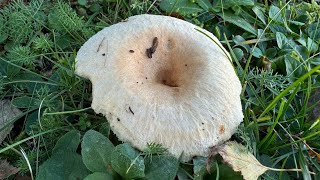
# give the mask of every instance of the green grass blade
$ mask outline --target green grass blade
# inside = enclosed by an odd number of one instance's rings
[[[59,127],[59,128],[48,130],[35,135],[29,137],[22,140],[18,141],[17,142],[7,146],[4,148],[0,150],[0,154],[8,150],[13,148],[14,147],[19,145],[32,139],[39,136],[43,136],[42,135],[50,133],[63,128],[65,127]]]
[[[320,65],[318,65],[302,76],[288,87],[277,96],[275,98],[266,108],[261,114],[258,119],[263,117],[265,115],[273,108],[274,108],[278,101],[288,94],[293,88],[295,88],[300,85],[301,81],[302,82],[314,73],[318,71],[320,69]]]
[[[275,120],[270,128],[268,133],[267,134],[258,145],[258,148],[261,149],[261,148],[265,143],[270,144],[272,140],[272,138],[270,138],[276,134],[272,133],[275,131],[273,131],[275,127],[278,123],[279,119],[282,117],[283,113],[283,108],[285,104],[285,102],[286,101],[282,100],[278,113],[278,114]]]

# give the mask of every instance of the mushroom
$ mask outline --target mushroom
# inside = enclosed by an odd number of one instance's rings
[[[243,119],[242,107],[240,100],[241,85],[229,60],[228,54],[216,38],[209,32],[185,21],[171,17],[145,14],[131,17],[125,22],[121,22],[103,29],[87,41],[78,52],[76,59],[76,74],[91,80],[93,88],[93,94],[92,107],[96,113],[103,113],[109,122],[112,129],[120,140],[131,143],[135,147],[142,150],[150,143],[162,144],[171,153],[183,161],[188,161],[194,156],[208,156],[209,149],[229,139]]]

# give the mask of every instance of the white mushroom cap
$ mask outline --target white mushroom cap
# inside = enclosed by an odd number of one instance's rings
[[[93,95],[92,108],[98,113],[102,113],[107,117],[112,129],[120,140],[131,143],[135,147],[142,150],[146,147],[147,143],[156,143],[168,148],[169,152],[179,158],[182,153],[182,160],[187,161],[193,156],[206,156],[210,147],[217,145],[229,139],[243,119],[242,108],[240,100],[241,85],[229,60],[224,51],[210,39],[195,29],[200,30],[212,38],[222,47],[218,40],[211,33],[192,24],[175,18],[157,15],[138,15],[129,18],[126,22],[122,22],[111,26],[104,29],[92,37],[81,47],[76,58],[76,74],[91,80],[93,87]],[[159,40],[151,59],[146,51],[153,46],[156,46],[155,37]]]

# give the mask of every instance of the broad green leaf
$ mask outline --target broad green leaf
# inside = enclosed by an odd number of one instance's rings
[[[277,52],[277,48],[273,47],[275,48],[271,48],[267,49],[265,55],[270,59],[274,58],[277,54],[278,50]]]
[[[259,58],[263,56],[263,54],[261,50],[257,47],[254,48],[252,53],[254,57]]]
[[[214,168],[213,172],[210,174],[209,179],[213,179],[228,180],[243,180],[244,178],[239,172],[235,172],[231,167],[224,164],[220,164],[215,168]],[[251,180],[255,180],[257,179],[253,179]],[[245,180],[247,180],[246,178]]]
[[[193,166],[194,174],[194,180],[212,179],[231,180],[239,180],[243,179],[243,178],[239,172],[237,172],[233,171],[231,167],[228,166],[223,164],[218,164],[216,160],[215,162],[216,157],[209,161],[208,158],[202,157],[198,157],[193,160],[194,168]],[[210,164],[207,163],[210,162]]]
[[[298,53],[300,59],[302,58],[303,60],[307,60],[310,54],[308,51],[307,47],[298,45],[293,49],[295,49],[295,53]]]
[[[202,157],[197,157],[193,159],[193,166],[194,176],[194,180],[200,180],[204,179],[204,177],[207,173],[208,175],[207,169],[206,167],[208,158]]]
[[[252,0],[226,0],[220,1],[222,0],[218,0],[213,2],[216,2],[215,7],[215,9],[218,8],[224,7],[222,8],[227,9],[231,7],[238,6],[252,6],[254,5],[254,1]]]
[[[25,128],[24,130],[27,134],[31,135],[32,131],[32,126],[36,125],[38,122],[38,111],[39,110],[35,111],[30,114],[28,114],[25,124]]]
[[[99,132],[104,135],[104,136],[109,137],[110,131],[110,124],[107,122],[105,122],[101,124],[99,128]]]
[[[309,25],[306,29],[306,31],[309,37],[313,40],[318,42],[319,44],[320,42],[320,20],[319,20],[313,24]]]
[[[59,139],[55,146],[53,150],[53,155],[47,160],[39,167],[39,172],[36,179],[39,180],[73,180],[84,179],[89,173],[89,172],[83,163],[80,155],[75,152],[80,142],[80,134],[78,130],[74,130],[67,133]]]
[[[265,14],[264,10],[265,11],[262,7],[258,6],[254,6],[252,9],[253,11],[256,15],[261,21],[262,22],[264,23],[262,24],[266,24],[264,13]]]
[[[264,54],[265,53],[267,49],[268,43],[265,41],[260,41],[259,43],[258,41],[258,46],[261,50]],[[263,29],[258,29],[258,35],[257,37],[262,39],[266,39],[265,38],[268,40],[266,41],[271,40],[269,39],[266,38],[264,32],[263,33]]]
[[[88,2],[87,0],[79,0],[77,1],[79,5],[86,6]]]
[[[288,38],[287,36],[287,39],[288,49],[292,49],[292,47],[294,47],[298,46],[298,43],[294,40],[292,38]]]
[[[95,3],[91,5],[89,9],[91,9],[89,10],[96,13],[97,12],[101,12],[102,11],[102,7],[99,3]]]
[[[237,5],[240,6],[252,6],[254,5],[254,1],[252,0],[226,0],[221,2],[225,3],[223,4],[227,4],[231,6]]]
[[[30,97],[26,96],[21,96],[23,97],[18,97],[13,99],[11,103],[18,108],[23,108],[38,107],[40,105],[40,101],[41,100]]]
[[[209,0],[197,0],[198,5],[203,9],[207,11],[212,7],[212,5]]]
[[[296,40],[298,42],[302,45],[305,46],[307,46],[306,38],[304,36],[303,38],[303,34],[301,34],[301,37]]]
[[[309,53],[312,53],[317,52],[318,48],[319,45],[310,38],[308,36],[307,41],[307,42],[306,46],[307,44],[306,48],[308,49]]]
[[[36,180],[75,180],[84,179],[89,173],[82,161],[82,159],[80,155],[76,153],[68,151],[64,152],[60,152],[55,154],[41,165],[39,168],[39,172],[36,178]]]
[[[145,171],[144,159],[140,156],[138,152],[133,149],[129,144],[126,143],[116,146],[111,156],[111,162],[113,169],[123,177],[127,179],[140,178],[145,177],[144,169]]]
[[[253,33],[251,34],[257,35],[257,32],[255,28],[244,19],[239,16],[233,14],[229,12],[225,12],[227,13],[222,14],[224,13],[218,13],[218,15],[224,19],[224,20],[233,24],[243,29],[248,32]]]
[[[114,148],[114,146],[110,140],[106,137],[100,133],[93,130],[90,130],[85,133],[82,143],[82,148],[81,152],[83,160],[84,163],[89,170],[93,172],[111,172],[111,154]]]
[[[179,166],[179,161],[175,157],[166,155],[161,155],[157,156],[151,156],[146,159],[145,160],[145,167],[146,165],[145,172],[146,178],[149,180],[161,180],[165,179],[167,180],[174,179],[177,173]]]
[[[320,65],[320,57],[316,57],[311,59],[310,58],[310,63],[317,66],[318,65]],[[319,124],[320,124],[320,123],[319,122]]]
[[[5,66],[6,70],[6,77],[7,75],[9,79],[7,80],[11,79],[14,79],[15,77],[16,76],[21,73],[22,70],[19,68],[15,66],[9,64],[5,64],[6,68]],[[5,47],[7,45],[6,43]]]
[[[283,20],[282,15],[279,8],[277,6],[271,5],[270,9],[269,10],[269,18],[272,19],[274,20],[272,21],[283,23]]]
[[[185,180],[190,179],[190,177],[189,173],[182,168],[179,168],[178,172],[177,173],[177,179],[180,180]]]
[[[60,35],[57,37],[57,41],[54,43],[58,44],[56,45],[62,49],[64,49],[70,46],[72,41],[73,41],[71,36],[67,34],[62,34],[64,35]]]
[[[53,153],[66,152],[66,151],[71,152],[76,152],[77,149],[80,143],[80,132],[77,130],[72,130],[61,137],[57,142],[54,148],[53,149]]]
[[[232,167],[234,171],[240,171],[245,180],[254,180],[258,179],[258,177],[269,169],[269,168],[264,166],[250,153],[247,150],[244,146],[235,142],[228,142],[221,148],[223,149],[219,150],[219,154],[223,157],[224,161]]]
[[[270,30],[274,33],[281,32],[285,34],[289,33],[288,32],[286,28],[282,25],[272,23],[270,24],[269,25]]]
[[[280,49],[282,49],[284,46],[288,41],[286,37],[283,33],[279,32],[276,32],[276,38],[277,44]]]
[[[244,53],[243,53],[242,49],[238,48],[234,48],[233,51],[238,61],[239,61],[244,57]]]
[[[89,175],[85,178],[83,179],[86,180],[112,180],[115,178],[111,177],[113,176],[107,173],[96,172],[94,173]]]
[[[42,80],[42,79],[39,75],[31,74],[33,73],[23,72],[25,73],[20,73],[12,79],[14,80],[12,81],[17,81],[16,85],[22,86],[22,87],[27,89],[29,93],[34,93],[34,91],[39,90],[41,89],[39,88],[46,86],[42,83],[46,83],[46,82]]]
[[[247,51],[245,52],[250,52],[250,46],[247,44],[242,43],[246,41],[242,36],[238,35],[236,35],[232,40],[234,41],[236,45],[238,45],[242,47]]]
[[[161,0],[160,6],[161,10],[162,10],[168,13],[175,12],[176,12],[183,15],[191,14],[201,12],[204,10],[195,3],[189,0],[163,0],[162,2]]]
[[[304,69],[304,67],[299,60],[289,55],[286,55],[284,61],[285,59],[286,72],[290,82],[294,82],[296,80],[304,74],[307,72]]]

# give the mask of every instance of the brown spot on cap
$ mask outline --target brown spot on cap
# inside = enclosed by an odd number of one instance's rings
[[[222,124],[219,128],[219,134],[224,134],[225,130],[224,124],[223,126]]]

